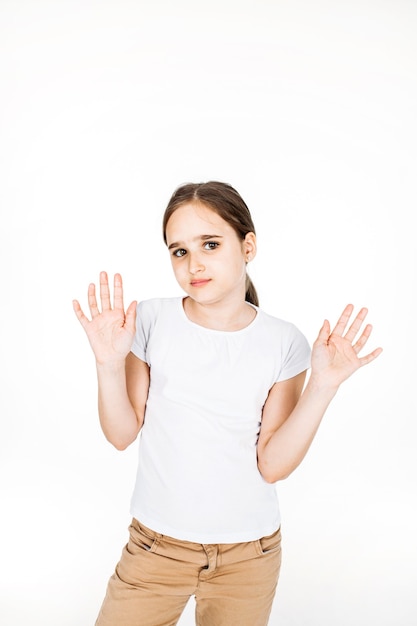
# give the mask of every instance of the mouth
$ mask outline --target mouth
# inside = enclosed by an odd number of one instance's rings
[[[197,279],[199,280],[194,280],[190,282],[191,286],[194,287],[202,287],[206,285],[210,282],[211,279]]]

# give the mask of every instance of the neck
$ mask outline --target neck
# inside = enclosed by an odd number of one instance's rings
[[[193,322],[204,327],[215,330],[230,331],[235,331],[243,329],[251,323],[256,315],[256,310],[243,300],[235,303],[222,303],[224,302],[206,304],[197,302],[190,297],[186,297],[183,301],[184,310],[188,318]]]

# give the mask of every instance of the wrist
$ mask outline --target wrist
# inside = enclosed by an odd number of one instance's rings
[[[121,371],[125,372],[125,359],[113,359],[115,360],[100,361],[96,359],[96,368],[98,373],[116,373]]]
[[[306,389],[313,393],[325,394],[331,396],[331,397],[335,395],[339,388],[339,385],[331,381],[328,377],[321,375],[317,375],[313,372],[312,372],[306,385]]]

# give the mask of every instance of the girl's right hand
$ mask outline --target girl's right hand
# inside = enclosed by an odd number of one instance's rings
[[[106,272],[100,272],[100,291],[101,313],[97,304],[95,284],[90,284],[88,290],[88,303],[92,320],[87,318],[77,300],[73,300],[73,308],[76,315],[86,333],[98,364],[103,365],[110,365],[123,362],[130,351],[133,342],[135,331],[136,308],[137,302],[133,301],[129,306],[125,314],[123,300],[123,291],[122,278],[120,274],[114,274],[114,305],[112,309],[108,279]]]

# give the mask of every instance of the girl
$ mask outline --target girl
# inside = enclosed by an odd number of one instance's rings
[[[114,276],[114,301],[112,307],[107,274],[100,273],[100,311],[93,283],[88,288],[89,321],[76,300],[73,307],[95,354],[98,378],[98,407],[101,426],[109,442],[122,451],[140,435],[138,472],[131,504],[132,521],[129,540],[109,584],[96,626],[175,626],[189,598],[195,595],[197,626],[266,626],[269,618],[280,569],[280,519],[275,483],[289,475],[304,458],[327,408],[341,383],[360,367],[374,360],[383,351],[379,348],[366,356],[358,357],[371,333],[371,325],[362,326],[368,310],[362,308],[351,323],[353,305],[347,305],[332,332],[326,320],[312,348],[310,377],[304,388],[306,371],[310,366],[310,349],[304,336],[294,325],[266,314],[259,308],[256,292],[245,269],[256,253],[255,229],[246,203],[230,185],[217,182],[184,185],[174,192],[163,217],[163,236],[169,250],[174,274],[186,296],[134,302],[124,311],[121,275]]]

